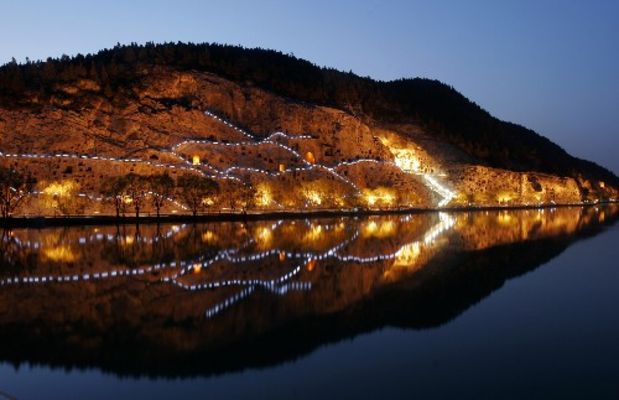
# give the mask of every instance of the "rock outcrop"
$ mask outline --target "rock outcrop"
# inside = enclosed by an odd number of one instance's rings
[[[211,210],[242,209],[269,210],[335,208],[418,208],[571,204],[611,200],[619,197],[617,188],[611,183],[582,176],[561,176],[533,170],[524,172],[491,167],[434,134],[428,127],[409,123],[385,123],[355,112],[290,99],[249,83],[242,84],[212,73],[180,70],[171,67],[155,66],[141,72],[141,79],[126,83],[110,95],[94,80],[83,79],[55,86],[52,94],[42,99],[31,92],[19,107],[0,106],[0,164],[31,172],[38,182],[35,192],[16,214],[50,215],[60,213],[111,214],[114,208],[102,195],[101,183],[108,177],[132,173],[151,175],[166,172],[175,177],[186,174],[198,174],[217,180],[220,185],[219,194],[207,202]],[[48,186],[69,184],[71,199],[50,199]],[[165,203],[163,212],[184,212],[182,201]],[[58,201],[70,203],[59,212]]]

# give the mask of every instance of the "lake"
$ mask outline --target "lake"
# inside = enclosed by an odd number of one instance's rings
[[[392,398],[617,398],[619,394],[619,251],[618,204],[593,207],[572,207],[331,218],[183,224],[18,228],[3,231],[0,246],[0,397],[24,399],[111,398],[237,398],[294,399],[387,397]]]

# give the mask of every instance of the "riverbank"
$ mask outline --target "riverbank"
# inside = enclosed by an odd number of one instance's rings
[[[231,212],[227,211],[216,213],[205,213],[194,216],[185,214],[166,214],[159,217],[151,215],[140,216],[138,219],[134,216],[117,217],[112,215],[70,216],[45,216],[17,217],[5,219],[0,219],[0,228],[17,228],[21,227],[38,228],[61,226],[137,224],[212,222],[287,219],[322,218],[347,216],[351,217],[377,215],[415,214],[434,212],[462,212],[537,209],[548,209],[562,207],[591,207],[608,204],[617,204],[619,200],[594,203],[551,204],[535,205],[501,206],[471,207],[432,208],[367,209],[329,209],[292,211],[288,210],[276,211],[265,211]]]

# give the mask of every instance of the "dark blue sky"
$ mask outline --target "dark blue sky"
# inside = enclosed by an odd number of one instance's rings
[[[110,1],[17,1],[3,3],[0,18],[0,63],[8,62],[12,56],[19,60],[93,52],[120,42],[171,41],[216,42],[277,49],[328,66],[384,80],[418,76],[433,78],[448,83],[499,118],[525,125],[548,137],[576,156],[591,159],[619,174],[619,159],[616,155],[619,133],[619,1],[544,1],[349,1],[323,0],[303,1]]]

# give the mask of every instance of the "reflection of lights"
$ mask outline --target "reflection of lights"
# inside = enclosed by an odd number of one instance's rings
[[[372,220],[362,226],[362,235],[364,238],[373,237],[381,238],[388,237],[394,234],[396,228],[395,223],[391,220],[384,220],[378,224],[373,220]]]
[[[271,230],[267,227],[258,227],[255,232],[255,236],[256,240],[261,247],[268,247],[271,243],[272,238],[272,234]]]
[[[502,224],[508,225],[512,223],[513,219],[513,218],[509,213],[503,212],[505,213],[500,213],[497,217],[498,222]]]
[[[395,257],[394,266],[409,266],[414,264],[419,256],[420,252],[420,242],[414,242],[405,245],[400,248]]]
[[[455,219],[447,214],[440,211],[439,216],[440,222],[427,232],[424,236],[424,244],[428,245],[433,243],[436,238],[444,232],[452,227],[455,223]]]
[[[304,236],[303,240],[306,241],[314,241],[320,238],[322,234],[322,226],[320,225],[314,225],[312,224],[308,233]]]
[[[374,233],[377,229],[377,225],[375,221],[372,221],[366,225],[364,229],[364,231],[365,231],[371,234],[372,233]]]
[[[202,241],[206,243],[210,243],[216,240],[217,239],[217,235],[213,232],[209,230],[208,230],[204,232],[203,232],[201,236]]]

